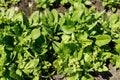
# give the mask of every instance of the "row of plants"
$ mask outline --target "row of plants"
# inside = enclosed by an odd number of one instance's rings
[[[89,2],[93,0],[40,0],[42,1],[38,0],[35,0],[36,4],[37,2],[37,7],[38,9],[45,8],[50,8],[50,6],[53,6],[55,4],[59,4],[59,3],[63,5],[67,4],[68,3],[72,5],[74,2],[81,2],[85,4],[86,5],[90,5],[93,3]],[[110,9],[114,12],[117,10],[117,6],[118,8],[120,4],[120,0],[101,0],[102,4],[105,8],[109,8]]]
[[[89,1],[91,0],[34,0],[37,4],[36,8],[39,9],[45,9],[46,8],[50,9],[51,6],[55,6],[60,4],[64,5],[69,3],[69,4],[73,5],[74,2],[81,2],[85,4],[86,5],[91,5],[93,4]],[[119,4],[120,6],[120,0],[101,0],[102,4],[106,9],[110,9],[114,12],[118,11],[117,10],[117,7],[120,7]],[[19,3],[21,1],[19,0],[7,0],[9,1],[4,0],[0,0],[0,6],[6,7],[7,8],[11,6],[9,5],[14,5]],[[34,2],[32,1],[31,1],[32,3]]]
[[[19,4],[17,3],[21,1],[19,0],[0,0],[0,7],[2,7],[7,8],[11,6],[9,5],[12,5]]]
[[[32,13],[30,17],[26,17],[23,11],[16,13],[14,8],[13,7],[6,10],[5,8],[1,7],[0,10],[0,66],[0,79],[3,80],[27,80],[25,79],[34,80],[38,80],[45,79],[52,80],[54,75],[64,74],[66,79],[69,80],[94,80],[94,77],[89,73],[94,72],[99,72],[108,71],[107,65],[107,61],[108,61],[117,68],[120,68],[120,32],[120,27],[119,29],[120,22],[120,18],[118,14],[113,14],[109,19],[107,16],[106,12],[95,12],[95,10],[93,6],[92,7],[88,9],[85,4],[90,4],[90,3],[83,0],[76,1],[74,0],[62,0],[61,3],[62,4],[69,2],[73,4],[69,8],[68,12],[63,13],[59,13],[54,9],[50,10],[45,7],[46,9],[41,13],[40,11],[36,11]],[[48,2],[49,3],[45,2],[46,5],[55,1],[53,0],[47,0]],[[41,1],[39,0],[34,0],[37,1]]]

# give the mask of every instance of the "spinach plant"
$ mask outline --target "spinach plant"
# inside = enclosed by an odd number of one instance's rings
[[[48,40],[47,36],[44,35],[45,32],[44,31],[41,26],[39,12],[37,11],[33,13],[29,19],[25,17],[23,13],[22,12],[17,14],[15,13],[14,8],[12,8],[7,10],[1,9],[0,16],[0,55],[0,60],[2,60],[2,62],[0,64],[0,78],[3,79],[7,80],[14,79],[20,80],[29,79],[38,80],[42,78],[50,78],[50,77],[54,72],[52,67],[52,63],[51,63],[54,58],[53,54],[49,53],[51,52],[51,48],[50,43],[52,42]],[[51,56],[50,60],[49,57],[49,56]],[[42,28],[42,32],[41,30]],[[53,71],[50,71],[51,70]]]
[[[116,68],[120,68],[120,64],[118,63],[120,60],[119,58],[120,56],[119,52],[120,53],[119,49],[120,49],[119,39],[120,41],[120,33],[119,35],[120,31],[120,26],[119,28],[120,22],[120,18],[118,14],[113,14],[109,20],[110,22],[111,33],[113,40],[112,40],[114,44],[113,46],[114,46],[113,50],[114,48],[113,52],[115,53],[113,53],[111,59],[112,57],[111,62],[112,64],[116,66]]]
[[[59,42],[60,41],[54,41],[52,44],[55,51],[55,54],[59,56],[58,57],[54,62],[54,65],[57,70],[57,73],[60,74],[65,73],[66,75],[67,80],[79,80],[77,79],[85,80],[90,79],[88,80],[93,80],[93,77],[88,73],[90,72],[94,72],[94,71],[98,72],[107,71],[108,69],[106,66],[106,60],[110,58],[112,54],[110,51],[110,47],[108,45],[111,41],[112,39],[110,35],[110,29],[108,25],[108,23],[104,17],[107,17],[105,13],[103,12],[99,13],[95,13],[94,11],[94,7],[89,10],[87,9],[83,3],[74,3],[73,6],[70,7],[69,12],[64,15],[61,14],[61,16],[59,22],[61,33],[61,39],[63,39]]]
[[[117,13],[113,15],[108,19],[107,15],[104,11],[102,12],[95,12],[94,6],[88,9],[89,8],[86,8],[85,4],[80,0],[80,2],[73,2],[68,11],[68,12],[63,13],[59,13],[54,9],[50,10],[46,8],[42,13],[38,11],[33,12],[31,16],[30,17],[26,17],[23,12],[15,13],[14,7],[6,10],[5,8],[0,8],[0,61],[1,59],[0,66],[0,79],[3,80],[15,80],[13,79],[22,80],[27,80],[25,79],[33,80],[48,79],[52,80],[52,76],[54,75],[65,74],[65,78],[68,80],[94,80],[94,77],[89,73],[94,72],[99,72],[108,71],[108,69],[106,65],[107,60],[111,60],[109,61],[118,68],[120,68],[119,60],[120,54],[120,40],[119,29],[120,19]],[[50,3],[54,2],[54,0],[50,2]],[[113,44],[114,46],[110,45]]]

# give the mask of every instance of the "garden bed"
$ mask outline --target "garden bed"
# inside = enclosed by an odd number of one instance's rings
[[[30,37],[34,40],[35,38],[36,43],[34,44],[34,42],[31,41],[33,44],[32,44],[28,45],[30,46],[32,45],[32,49],[31,47],[27,49],[28,53],[29,51],[32,56],[33,56],[32,58],[29,56],[32,60],[33,57],[35,57],[35,62],[37,62],[37,60],[35,56],[37,53],[41,53],[40,52],[36,50],[34,51],[35,48],[33,47],[36,45],[42,49],[47,51],[43,52],[43,54],[39,55],[40,57],[45,56],[45,61],[49,61],[44,63],[42,64],[44,65],[48,65],[46,66],[50,68],[45,69],[40,73],[45,75],[42,75],[43,80],[46,79],[50,79],[49,77],[51,77],[51,79],[57,80],[66,80],[65,74],[68,74],[66,73],[61,74],[57,74],[57,71],[55,67],[53,67],[53,65],[58,67],[58,63],[57,65],[55,65],[55,63],[59,62],[59,57],[56,55],[59,55],[59,50],[56,47],[53,43],[50,43],[53,41],[49,41],[48,37],[45,38],[48,39],[49,42],[47,43],[44,42],[45,39],[41,36],[42,32],[39,36],[37,35],[33,37]],[[95,80],[119,80],[120,78],[120,71],[119,69],[115,67],[115,64],[113,65],[110,63],[109,58],[102,64],[105,64],[106,67],[107,65],[108,71],[96,72],[98,71],[92,71],[88,72],[89,74],[93,76]],[[33,0],[21,0],[16,4],[11,4],[7,6],[10,7],[14,7],[16,11],[16,13],[20,13],[22,10],[26,17],[27,18],[31,17],[32,13],[36,12],[34,11],[39,11],[39,13],[44,13],[46,10],[46,8],[36,8],[38,4]],[[117,6],[116,7],[116,11],[112,11],[111,8],[109,8],[105,6],[102,5],[102,1],[100,0],[89,0],[93,4],[85,4],[85,6],[88,10],[92,7],[94,6],[96,14],[97,12],[99,13],[103,11],[105,11],[109,19],[113,14],[118,13],[120,17],[120,9],[119,5]],[[51,12],[54,8],[58,13],[64,14],[62,16],[67,12],[68,12],[72,4],[68,3],[65,3],[63,6],[60,2],[60,0],[57,0],[59,1],[53,3],[52,5],[48,5],[48,7]],[[111,49],[110,48],[109,52],[111,51],[111,53],[115,51],[112,51],[111,50],[112,48],[115,49],[115,46],[117,43],[118,42],[111,44],[111,38],[110,41],[107,42],[102,45],[98,43],[94,42],[91,44],[92,43],[88,43],[85,48],[87,51],[86,47],[89,47],[91,50],[91,46],[100,46],[100,48],[100,49],[104,49],[101,47],[105,46],[105,47],[109,45]],[[60,33],[57,34],[57,32],[53,33],[54,36],[58,36],[56,42],[57,46],[59,45],[60,46],[64,46],[60,43],[60,45],[58,42],[62,42],[62,40],[64,41],[64,39],[59,39],[60,38],[62,38],[62,36],[69,38],[70,37],[66,34],[70,34],[71,36],[71,30],[67,33],[65,29],[64,28],[59,31],[62,31],[63,29],[64,34]],[[36,32],[40,33],[39,32],[35,27],[35,31],[34,30],[34,26],[36,27],[36,24],[35,24],[29,29],[33,32],[28,32],[28,34],[30,33],[36,34],[34,33]],[[37,45],[37,41],[41,41],[40,38],[40,37],[43,38],[43,44],[45,43],[45,46],[44,44],[43,48],[38,45]],[[74,43],[72,43],[68,45],[67,46],[67,42],[65,47],[65,48],[69,50],[67,47],[69,46],[73,46],[78,47],[78,45],[74,45]],[[48,20],[48,24],[43,23],[45,22],[43,21],[44,22],[38,25],[37,25],[39,28],[39,25],[43,24],[43,26],[46,25],[51,25]],[[91,38],[88,39],[95,41],[94,39],[98,39],[95,37],[87,36]],[[102,24],[103,23],[97,23],[98,26]],[[43,35],[47,36],[47,32],[43,34]],[[37,77],[36,76],[34,80],[36,80],[39,78]],[[26,49],[26,45],[22,44]],[[12,51],[7,50],[7,51],[12,53]],[[58,53],[58,54],[53,54],[53,52]],[[31,77],[25,77],[26,79],[28,78],[29,79]],[[109,33],[104,33],[107,34],[112,34],[108,32]],[[98,59],[98,62],[102,61],[100,60]],[[74,71],[72,74],[73,77],[74,73]],[[30,76],[33,75],[31,72]],[[47,47],[46,49],[46,43],[47,45],[48,43]],[[25,74],[26,76],[27,72],[27,70]],[[7,44],[7,42],[3,43],[6,44]],[[49,62],[52,63],[52,64],[49,64]],[[51,47],[50,45],[52,45],[52,49]],[[58,61],[56,60],[58,57]],[[83,73],[81,74],[85,74],[87,73]],[[31,19],[34,18],[33,16]],[[61,64],[64,64],[64,60],[63,63]],[[86,76],[89,77],[90,79],[90,76]],[[76,24],[78,22],[74,23]],[[30,26],[32,24],[31,22]],[[100,32],[96,33],[99,34],[99,33]],[[85,34],[84,34],[85,36],[87,35]],[[110,37],[108,36],[107,36],[108,38]],[[49,37],[51,38],[50,40],[53,38]],[[29,43],[30,40],[28,40]],[[107,51],[108,50],[104,51],[107,52]],[[24,78],[24,76],[22,76],[23,78]],[[55,23],[57,24],[56,21]],[[70,24],[73,25],[75,24]],[[107,31],[106,28],[105,30]],[[41,44],[42,46],[42,43],[40,43]],[[51,51],[50,53],[48,52]],[[36,54],[33,53],[35,52]],[[48,58],[51,57],[50,59]],[[71,56],[70,59],[72,58]],[[28,61],[29,63],[29,58]],[[77,20],[73,20],[75,21]],[[91,24],[90,22],[89,24]],[[10,25],[12,25],[11,23]],[[33,31],[32,29],[33,27]],[[74,35],[73,33],[72,35]],[[76,36],[78,36],[77,34]],[[106,35],[105,36],[106,39]],[[16,37],[15,35],[14,37]],[[21,47],[20,49],[22,49]],[[48,50],[46,50],[47,48]],[[117,50],[116,52],[118,52]],[[52,54],[52,58],[51,56]],[[43,58],[42,60],[44,60]],[[17,62],[16,64],[18,64]],[[76,62],[75,64],[77,64]],[[87,67],[89,67],[88,65]],[[68,72],[70,72],[69,70]],[[42,80],[41,78],[40,80]],[[85,78],[84,80],[86,80]],[[84,22],[83,23],[84,25]],[[44,29],[43,30],[44,32]],[[48,31],[49,33],[49,30]],[[101,32],[100,33],[101,35]],[[67,35],[64,35],[65,34]],[[69,54],[69,51],[68,52]],[[54,63],[53,62],[54,60]],[[89,66],[89,63],[88,64]],[[58,70],[59,72],[59,69]],[[79,73],[79,70],[78,71]],[[76,72],[77,74],[77,71]],[[68,75],[69,77],[69,74]]]

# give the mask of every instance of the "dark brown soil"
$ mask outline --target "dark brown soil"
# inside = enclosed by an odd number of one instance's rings
[[[22,10],[25,14],[27,17],[31,15],[31,13],[37,10],[36,7],[36,2],[35,4],[34,0],[21,0],[17,5],[13,5],[19,10],[16,11],[21,11]],[[88,0],[92,2],[92,4],[95,8],[97,12],[100,12],[104,10],[107,12],[108,17],[110,17],[113,13],[110,9],[106,8],[103,7],[102,4],[101,0]],[[61,4],[59,4],[51,6],[52,10],[54,8],[55,9],[60,13],[64,13],[69,10],[67,9],[71,6],[69,4],[65,4],[63,7]],[[118,13],[120,16],[120,7],[118,6],[116,13]]]
[[[94,77],[95,80],[120,80],[120,70],[116,70],[115,66],[114,68],[111,64],[108,65],[109,71],[105,72],[101,72],[97,73],[98,72],[92,73],[91,73]]]
[[[110,9],[106,7],[103,7],[102,4],[102,0],[88,0],[91,1],[93,6],[95,7],[96,11],[99,11],[100,12],[105,10],[107,13],[108,17],[109,17],[113,14],[113,11]],[[120,16],[120,5],[119,5],[115,7],[118,9],[114,12],[114,13],[118,13]]]
[[[13,6],[18,10],[16,10],[17,12],[22,11],[25,13],[26,17],[29,17],[33,12],[37,10],[35,1],[33,0],[22,0],[16,5]],[[54,6],[49,6],[52,8],[50,9],[55,9],[60,13],[65,13],[67,10],[68,12],[69,4],[67,4],[63,6],[60,4],[58,4]],[[43,9],[42,9],[38,11],[40,11],[41,12],[45,10]]]
[[[35,4],[34,0],[21,0],[16,6],[15,4],[15,8],[19,9],[16,11],[20,12],[18,11],[23,11],[27,17],[31,15],[32,13],[33,12],[37,10],[36,7],[36,2]]]
[[[96,11],[103,11],[104,9],[104,7],[102,5],[101,0],[88,0],[91,1],[93,6],[95,6]]]

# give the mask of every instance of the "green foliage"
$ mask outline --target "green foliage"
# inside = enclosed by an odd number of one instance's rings
[[[35,0],[35,1],[37,4],[37,8],[39,9],[44,8],[48,8],[53,5],[54,2],[58,0]]]
[[[95,44],[101,47],[102,46],[107,44],[111,41],[111,37],[108,35],[99,35],[95,36],[96,39]]]
[[[0,31],[3,31],[1,32],[0,33],[0,56],[1,54],[0,59],[1,60],[3,61],[0,64],[0,77],[6,80],[7,79],[15,79],[19,80],[30,79],[35,79],[46,78],[44,77],[48,78],[51,73],[49,70],[51,66],[50,60],[54,59],[54,56],[51,55],[54,55],[48,52],[51,52],[51,46],[49,46],[51,43],[50,39],[49,41],[46,35],[44,35],[45,31],[43,31],[43,28],[38,24],[36,24],[40,22],[36,21],[41,18],[39,16],[39,18],[35,16],[36,12],[33,13],[29,19],[24,16],[24,14],[20,13],[17,14],[13,13],[14,9],[13,7],[11,12],[10,9],[6,11],[3,9],[2,8],[3,12],[1,12],[1,16],[2,15],[0,19]],[[52,56],[51,57],[51,59],[48,59],[48,55]],[[33,20],[33,16],[34,14],[34,18]]]
[[[104,7],[108,7],[110,9],[114,12],[117,10],[117,6],[120,5],[120,0],[102,0],[102,3]]]
[[[106,60],[110,58],[112,53],[108,51],[110,51],[110,50],[109,46],[106,46],[110,43],[111,39],[111,37],[112,36],[106,35],[110,33],[108,26],[105,26],[103,25],[107,23],[104,21],[104,17],[107,15],[104,15],[104,13],[99,14],[99,17],[97,12],[95,14],[93,9],[92,11],[92,7],[90,11],[88,9],[87,10],[83,4],[75,3],[74,5],[70,7],[70,11],[61,17],[59,22],[60,26],[60,29],[63,33],[61,37],[63,37],[62,38],[61,42],[56,42],[56,40],[53,44],[53,48],[58,56],[58,59],[54,61],[53,65],[54,65],[57,70],[57,73],[60,74],[64,72],[66,73],[66,76],[68,80],[72,80],[74,78],[75,80],[80,79],[86,80],[87,79],[93,80],[93,78],[89,73],[89,72],[96,71],[100,72],[109,70],[106,68],[105,64]],[[86,73],[83,73],[84,72]]]
[[[63,14],[62,13],[58,13],[55,9],[50,10],[48,9],[47,8],[50,4],[54,3],[54,0],[36,0],[36,1],[40,6],[41,7],[46,8],[44,12],[42,13],[38,11],[33,12],[30,17],[27,18],[22,12],[16,14],[14,8],[7,9],[7,10],[3,8],[0,8],[0,60],[3,62],[0,62],[0,79],[7,80],[23,80],[27,79],[31,80],[50,79],[52,79],[53,74],[65,74],[65,78],[67,78],[67,80],[94,80],[93,76],[89,73],[92,72],[100,72],[107,71],[108,69],[106,65],[106,61],[109,60],[114,65],[118,68],[120,68],[120,39],[119,30],[120,19],[118,15],[119,14],[113,14],[109,19],[104,11],[102,12],[95,12],[94,6],[88,9],[85,5],[90,5],[91,3],[84,0],[79,0],[78,2],[75,0],[63,0],[60,2],[64,5],[66,3],[70,3],[72,4],[69,9],[68,11]],[[114,46],[111,45],[111,43],[114,43]],[[45,4],[45,6],[42,5]]]
[[[6,7],[7,8],[11,6],[9,5],[14,5],[18,3],[19,2],[21,1],[19,0],[6,0],[8,1],[4,0],[0,0],[0,7],[3,6],[1,7]]]
[[[62,0],[60,1],[62,5],[66,4],[67,3],[74,4],[72,3],[77,2],[82,3],[86,1],[87,0]]]
[[[36,5],[37,9],[47,9],[45,8],[50,9],[50,7],[51,7],[55,8],[53,7],[57,5],[58,7],[60,3],[61,4],[63,5],[68,4],[73,5],[75,2],[80,3],[84,3],[86,5],[91,5],[92,3],[90,1],[86,0],[35,0],[36,4],[37,2],[37,7]],[[53,4],[57,4],[55,5]]]

